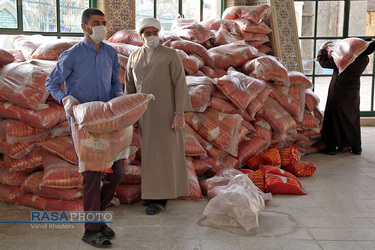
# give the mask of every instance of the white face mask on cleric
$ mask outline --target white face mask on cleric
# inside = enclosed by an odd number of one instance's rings
[[[94,42],[98,43],[105,39],[105,38],[107,31],[105,26],[101,25],[102,26],[96,26],[92,27],[92,29],[93,33],[90,35],[89,36]]]
[[[151,36],[149,37],[144,37],[144,44],[147,48],[151,49],[155,49],[159,44],[159,37],[157,36]]]

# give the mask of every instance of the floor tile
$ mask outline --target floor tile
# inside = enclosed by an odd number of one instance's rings
[[[241,227],[216,226],[209,223],[203,212],[209,201],[206,196],[201,200],[169,200],[165,212],[152,216],[147,215],[141,201],[131,204],[112,205],[106,209],[113,212],[114,220],[111,226],[116,231],[116,236],[112,241],[113,245],[112,249],[186,249],[193,250],[220,249],[285,250],[302,249],[306,250],[325,249],[375,249],[375,138],[375,127],[362,127],[363,153],[359,156],[348,153],[331,156],[318,153],[303,156],[301,160],[314,163],[318,168],[312,177],[299,178],[303,189],[308,195],[275,195],[258,217],[259,227],[247,231]],[[80,240],[84,231],[84,224],[75,224],[73,228],[58,229],[48,228],[32,228],[30,223],[0,223],[0,249],[15,249],[19,250],[40,249],[94,249]],[[37,209],[0,202],[0,222],[30,221],[31,213]]]

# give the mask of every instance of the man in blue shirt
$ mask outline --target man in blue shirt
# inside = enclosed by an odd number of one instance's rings
[[[56,67],[51,73],[47,79],[46,84],[46,89],[58,102],[63,103],[69,123],[71,122],[70,117],[73,117],[72,107],[77,104],[95,101],[100,101],[107,102],[115,97],[123,94],[123,89],[119,77],[120,66],[116,50],[110,46],[102,42],[106,35],[106,23],[104,13],[97,9],[89,8],[83,12],[81,26],[84,32],[85,37],[82,41],[71,48],[63,52],[60,57]],[[102,172],[88,171],[83,171],[83,203],[84,211],[103,211],[113,198],[116,189],[124,173],[124,159],[114,162],[112,169],[113,173],[106,173],[102,182]],[[85,232],[82,240],[87,243],[96,247],[109,247],[113,244],[110,241],[115,235],[114,231],[104,223],[85,223]],[[65,82],[65,92],[60,86]]]

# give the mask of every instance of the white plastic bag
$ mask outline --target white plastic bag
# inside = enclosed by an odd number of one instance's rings
[[[228,184],[226,189],[210,200],[205,209],[203,214],[206,216],[209,223],[216,225],[225,226],[244,227],[246,231],[248,231],[254,228],[258,227],[258,215],[265,207],[265,202],[259,193],[257,188],[249,178],[245,175],[236,175]]]

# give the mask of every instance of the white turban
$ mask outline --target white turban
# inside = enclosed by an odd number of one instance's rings
[[[139,35],[143,29],[149,27],[153,27],[159,30],[159,31],[161,30],[161,26],[160,22],[156,19],[151,17],[144,17],[146,18],[142,18],[136,25],[136,30]]]

